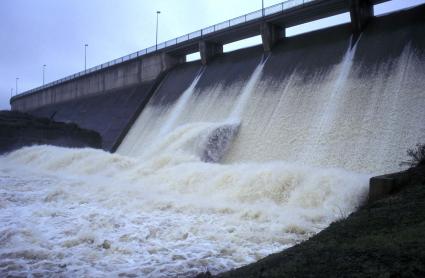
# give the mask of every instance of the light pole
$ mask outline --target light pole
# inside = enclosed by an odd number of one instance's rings
[[[156,51],[158,48],[158,26],[159,14],[162,12],[158,11],[155,13],[157,13],[156,24]]]
[[[19,77],[16,77],[15,91],[15,95],[19,94],[18,93],[18,83]]]
[[[264,18],[265,13],[264,15],[264,0],[262,0],[262,15]]]
[[[11,88],[11,99],[13,96],[13,88]]]
[[[45,84],[45,70],[46,66],[44,63],[43,68],[43,87]]]
[[[88,45],[89,44],[85,44],[85,61],[84,59],[85,63],[85,72],[87,68],[86,64],[87,65],[86,63],[87,61],[87,50],[86,52]]]

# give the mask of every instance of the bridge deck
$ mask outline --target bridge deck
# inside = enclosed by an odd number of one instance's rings
[[[160,53],[166,53],[175,56],[182,56],[194,53],[199,51],[199,41],[206,41],[221,44],[226,44],[255,36],[260,34],[260,27],[261,23],[266,22],[282,26],[286,28],[343,13],[349,12],[349,0],[290,0],[273,6],[267,7],[263,10],[259,10],[191,33],[159,44],[100,65],[58,80],[20,94],[12,98],[12,100],[17,97],[32,93],[94,72],[149,55],[154,55]],[[370,0],[373,5],[392,0]]]
[[[185,55],[197,52],[198,50],[198,41],[203,40],[214,42],[221,44],[227,44],[261,34],[259,26],[263,21],[282,26],[286,28],[294,26],[347,12],[349,12],[349,3],[345,0],[314,0],[295,7],[278,12],[233,26],[204,35],[202,35],[202,38],[197,37],[193,39],[161,49],[164,52],[175,55]],[[372,0],[373,5],[389,1],[391,0]]]

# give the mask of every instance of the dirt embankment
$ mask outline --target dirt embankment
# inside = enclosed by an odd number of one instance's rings
[[[398,192],[388,197],[366,205],[345,219],[332,223],[329,227],[310,239],[300,244],[279,253],[273,254],[253,264],[218,275],[219,278],[236,277],[386,277],[425,277],[425,166],[409,169],[409,178],[404,187]],[[212,277],[208,273],[199,275],[198,277]]]
[[[28,114],[12,111],[0,111],[0,154],[12,151],[25,146],[45,144],[68,147],[85,147],[100,148],[102,140],[100,135],[94,131],[83,129],[74,124],[56,122],[46,118],[40,118],[34,117]]]

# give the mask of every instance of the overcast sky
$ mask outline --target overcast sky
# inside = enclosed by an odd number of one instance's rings
[[[199,29],[261,8],[261,0],[157,0],[153,1],[143,0],[0,0],[0,109],[9,109],[9,101],[11,89],[15,90],[15,78],[19,76],[18,91],[21,92],[42,85],[42,67],[46,63],[45,81],[47,83],[80,71],[84,69],[84,44],[88,43],[87,54],[87,68],[91,67],[151,46],[155,44],[156,11],[160,9],[159,26],[159,42],[174,38]],[[380,13],[409,6],[425,3],[425,0],[394,0],[375,9],[375,13]],[[309,28],[320,26],[320,21],[301,28],[292,28],[292,34]],[[348,20],[348,15],[343,15],[329,20],[333,22]],[[264,0],[266,7],[283,1],[281,0]]]

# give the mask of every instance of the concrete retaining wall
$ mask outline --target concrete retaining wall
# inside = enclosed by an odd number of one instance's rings
[[[409,171],[403,171],[401,172],[373,177],[370,179],[369,186],[369,202],[371,203],[384,198],[401,190],[405,186],[409,183],[411,175]]]
[[[85,76],[51,87],[31,93],[31,94],[13,97],[11,100],[11,109],[24,112],[48,105],[60,103],[67,101],[108,92],[148,82],[154,81],[159,75],[185,60],[185,57],[174,57],[163,53],[148,56],[136,59],[111,67],[106,68]]]
[[[96,131],[102,136],[102,148],[110,152],[118,140],[121,138],[123,133],[131,120],[144,106],[150,98],[157,85],[156,81],[150,81],[141,84],[113,90],[103,94],[91,95],[58,103],[50,104],[34,109],[27,111],[32,115],[43,117],[50,118],[56,121],[78,124],[80,127]]]

